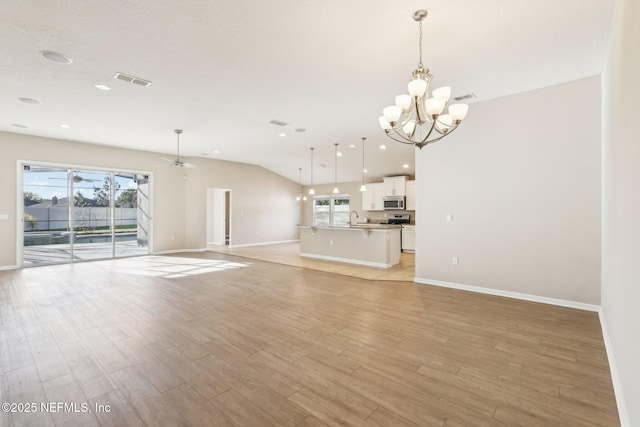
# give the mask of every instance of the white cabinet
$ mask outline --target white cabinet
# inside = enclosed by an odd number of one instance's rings
[[[361,193],[362,195],[362,210],[367,211],[384,210],[383,196],[384,198],[384,183],[370,183],[366,185],[367,191]]]
[[[406,196],[406,191],[405,187],[407,176],[399,176],[395,177],[384,177],[384,196]]]
[[[416,209],[416,205],[415,180],[409,180],[411,181],[406,181],[406,207],[405,205],[406,210],[414,210]]]

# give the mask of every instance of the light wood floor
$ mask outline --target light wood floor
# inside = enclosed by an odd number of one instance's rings
[[[401,252],[400,263],[389,268],[380,268],[301,257],[299,241],[280,244],[232,248],[227,246],[211,245],[207,248],[211,251],[272,262],[315,270],[351,276],[371,280],[402,281],[413,281],[415,276],[415,257],[413,253]]]
[[[376,426],[619,426],[607,360],[596,313],[404,282],[374,281],[209,252],[171,256],[153,256],[0,272],[0,401],[13,403],[50,402],[79,406],[78,413],[61,410],[0,414],[0,425],[155,426],[312,426],[335,425]],[[83,402],[93,411],[97,403],[111,412],[81,412]]]

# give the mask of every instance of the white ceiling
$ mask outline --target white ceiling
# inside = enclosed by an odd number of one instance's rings
[[[333,143],[340,143],[339,181],[361,180],[361,136],[368,136],[366,155],[368,180],[394,174],[414,173],[414,149],[387,139],[377,123],[382,108],[392,103],[395,95],[405,92],[410,73],[416,68],[418,28],[411,15],[417,8],[430,11],[424,25],[424,63],[435,75],[432,88],[450,84],[453,97],[473,92],[477,102],[598,74],[602,67],[613,0],[405,0],[393,2],[386,0],[153,0],[128,1],[4,0],[0,3],[0,130],[172,154],[175,158],[175,128],[185,129],[181,139],[181,154],[257,164],[298,182],[298,168],[303,168],[303,183],[309,183],[309,147],[315,147],[314,183],[333,182]],[[67,66],[48,61],[38,53],[44,49],[63,53],[74,61]],[[145,88],[113,79],[116,71],[153,81]],[[540,105],[541,126],[546,114],[562,114],[562,106]],[[41,105],[20,103],[19,97],[38,99]],[[274,119],[290,123],[284,128],[268,123]],[[107,84],[112,91],[99,91],[94,84]],[[474,120],[472,104],[466,120]],[[385,143],[387,151],[376,148]]]

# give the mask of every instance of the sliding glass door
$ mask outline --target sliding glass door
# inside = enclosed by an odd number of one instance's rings
[[[23,170],[24,222],[23,235],[23,265],[47,264],[148,254],[149,231],[150,227],[149,179],[147,175],[141,174],[30,165],[24,165]]]

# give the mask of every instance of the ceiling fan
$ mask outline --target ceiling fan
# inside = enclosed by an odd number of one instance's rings
[[[181,129],[174,129],[175,134],[176,132],[177,138],[177,157],[175,160],[171,160],[163,157],[162,159],[168,162],[169,162],[169,164],[163,166],[169,166],[185,168],[196,168],[197,166],[193,164],[186,162],[181,161],[180,157],[179,148],[180,148],[179,143],[180,134],[183,132]]]

